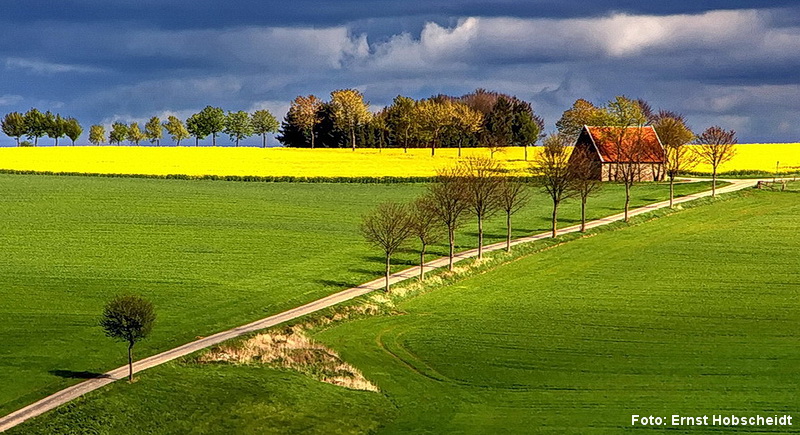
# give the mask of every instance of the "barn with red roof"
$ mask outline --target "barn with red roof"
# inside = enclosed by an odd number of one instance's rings
[[[579,152],[584,152],[590,159],[596,163],[595,177],[603,181],[618,181],[623,173],[634,171],[637,181],[659,181],[664,179],[665,174],[666,152],[653,126],[618,127],[600,126],[584,126],[576,142],[573,157]]]

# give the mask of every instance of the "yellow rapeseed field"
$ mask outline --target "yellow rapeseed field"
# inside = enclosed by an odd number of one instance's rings
[[[458,160],[457,149],[438,149],[432,158],[429,149],[411,149],[405,154],[402,149],[358,149],[354,152],[348,149],[323,149],[263,148],[183,147],[86,146],[77,147],[62,146],[63,147],[6,148],[0,149],[0,169],[65,172],[166,175],[170,174],[201,175],[228,175],[330,177],[430,176],[435,174],[437,169],[451,165]],[[800,167],[800,144],[749,144],[737,146],[737,154],[733,161],[721,167],[721,171],[750,169],[755,170],[774,171],[779,160],[784,172],[787,166]],[[527,167],[522,148],[509,148],[506,152],[496,153],[495,157],[503,162],[512,173],[522,174]],[[464,149],[463,155],[489,155],[487,148]],[[540,148],[528,147],[530,160]],[[697,171],[710,171],[709,167],[701,164]]]

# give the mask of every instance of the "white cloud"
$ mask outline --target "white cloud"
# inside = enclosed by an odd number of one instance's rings
[[[0,96],[0,106],[5,106],[17,104],[23,100],[23,97],[18,95],[4,95]]]
[[[129,53],[140,56],[165,56],[170,58],[203,60],[240,65],[254,65],[273,69],[312,66],[335,69],[352,59],[362,58],[368,55],[369,51],[366,35],[352,36],[345,26],[324,28],[306,28],[250,27],[219,30],[190,30],[134,32],[124,37],[124,45]]]
[[[246,111],[250,113],[254,112],[258,110],[268,110],[279,121],[281,121],[287,112],[290,106],[290,102],[286,101],[278,100],[267,100],[265,101],[258,101],[253,103]]]
[[[11,57],[6,59],[5,63],[6,69],[19,69],[28,70],[38,74],[74,73],[96,73],[103,72],[104,69],[88,66],[56,63],[33,59]]]
[[[370,58],[371,66],[380,69],[403,68],[417,69],[469,64],[558,61],[601,59],[630,58],[645,54],[654,54],[694,49],[709,50],[724,50],[733,54],[756,55],[764,50],[796,58],[799,54],[796,49],[800,44],[800,31],[796,28],[770,28],[770,14],[754,10],[735,10],[731,11],[713,11],[700,14],[662,16],[615,14],[605,17],[569,19],[468,18],[460,20],[454,27],[446,28],[434,23],[427,23],[417,39],[408,34],[401,34],[373,47],[374,55]]]

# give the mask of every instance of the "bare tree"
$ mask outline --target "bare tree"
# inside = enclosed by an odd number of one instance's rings
[[[665,171],[670,183],[670,209],[674,204],[674,180],[679,173],[690,170],[696,166],[699,161],[697,153],[694,152],[686,145],[694,139],[694,133],[686,126],[685,119],[681,114],[661,110],[653,117],[653,126],[657,133],[665,149],[666,155],[666,163]]]
[[[617,162],[614,167],[617,181],[623,182],[625,189],[624,221],[629,222],[629,210],[631,195],[631,189],[636,182],[641,180],[643,164],[646,154],[646,149],[644,135],[644,125],[649,121],[643,109],[643,100],[634,101],[623,96],[619,96],[607,103],[607,111],[610,116],[609,125],[615,127],[610,130],[613,135],[613,141],[617,158]]]
[[[597,192],[602,188],[602,183],[599,175],[601,170],[600,163],[590,157],[589,151],[585,148],[577,148],[576,146],[569,161],[571,174],[570,179],[570,188],[581,201],[581,226],[580,231],[585,233],[586,227],[586,207],[588,198]]]
[[[383,250],[385,257],[385,291],[389,293],[389,282],[391,257],[397,250],[411,235],[411,222],[407,206],[392,202],[380,203],[374,211],[362,217],[361,231],[365,239],[373,245]]]
[[[717,171],[719,166],[729,161],[734,157],[736,152],[735,145],[737,141],[735,130],[725,130],[718,126],[708,127],[697,139],[696,142],[699,146],[697,151],[701,161],[712,166],[712,197],[716,197],[716,187]]]
[[[569,168],[569,154],[567,146],[567,138],[559,134],[551,134],[544,139],[544,149],[533,161],[530,169],[533,174],[539,177],[539,182],[543,190],[549,195],[553,202],[552,221],[552,236],[557,237],[558,208],[562,201],[573,196],[575,192],[570,189],[572,173]]]
[[[466,177],[466,188],[469,198],[469,206],[477,219],[478,237],[478,259],[483,259],[483,221],[497,212],[500,208],[498,193],[502,183],[502,179],[499,173],[502,169],[502,165],[492,158],[478,157],[467,157],[462,163]]]
[[[511,252],[512,222],[512,216],[527,204],[530,200],[530,196],[527,184],[519,180],[506,177],[503,180],[498,190],[497,196],[500,209],[505,212],[506,216],[507,235],[506,240],[506,251]]]
[[[463,218],[470,208],[470,201],[469,194],[466,184],[466,175],[463,164],[448,168],[438,170],[437,181],[430,185],[429,194],[432,200],[433,210],[439,221],[447,228],[449,244],[449,270],[452,271],[454,266],[455,242],[455,231],[463,222]]]
[[[410,215],[411,234],[419,240],[421,246],[420,251],[420,269],[419,280],[424,281],[424,269],[426,250],[428,246],[441,240],[444,234],[436,213],[434,201],[431,196],[426,195],[419,198],[411,204]]]

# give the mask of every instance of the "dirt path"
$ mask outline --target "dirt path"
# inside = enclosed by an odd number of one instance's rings
[[[139,372],[245,334],[274,326],[383,288],[385,279],[382,277],[374,280],[275,315],[194,341],[136,362],[132,365],[134,372]],[[128,368],[126,365],[105,373],[100,377],[84,381],[55,393],[19,410],[0,418],[0,432],[7,430],[94,390],[126,377]],[[717,189],[718,194],[736,191],[755,185],[758,180],[725,180],[732,184]],[[409,279],[416,278],[419,273],[419,267],[413,267],[396,273],[390,276],[390,283],[394,284]],[[628,211],[631,217],[669,206],[669,201],[663,201]],[[588,222],[586,228],[588,229],[623,220],[623,212],[614,215]],[[710,190],[674,199],[674,203],[679,204],[712,195]],[[550,237],[550,232],[512,240],[512,246]],[[442,257],[425,264],[426,271],[448,265],[449,257]],[[456,254],[456,261],[471,258],[477,256],[477,248]],[[501,242],[483,247],[485,252],[505,249],[506,243]],[[559,235],[580,230],[580,224],[559,229]]]

